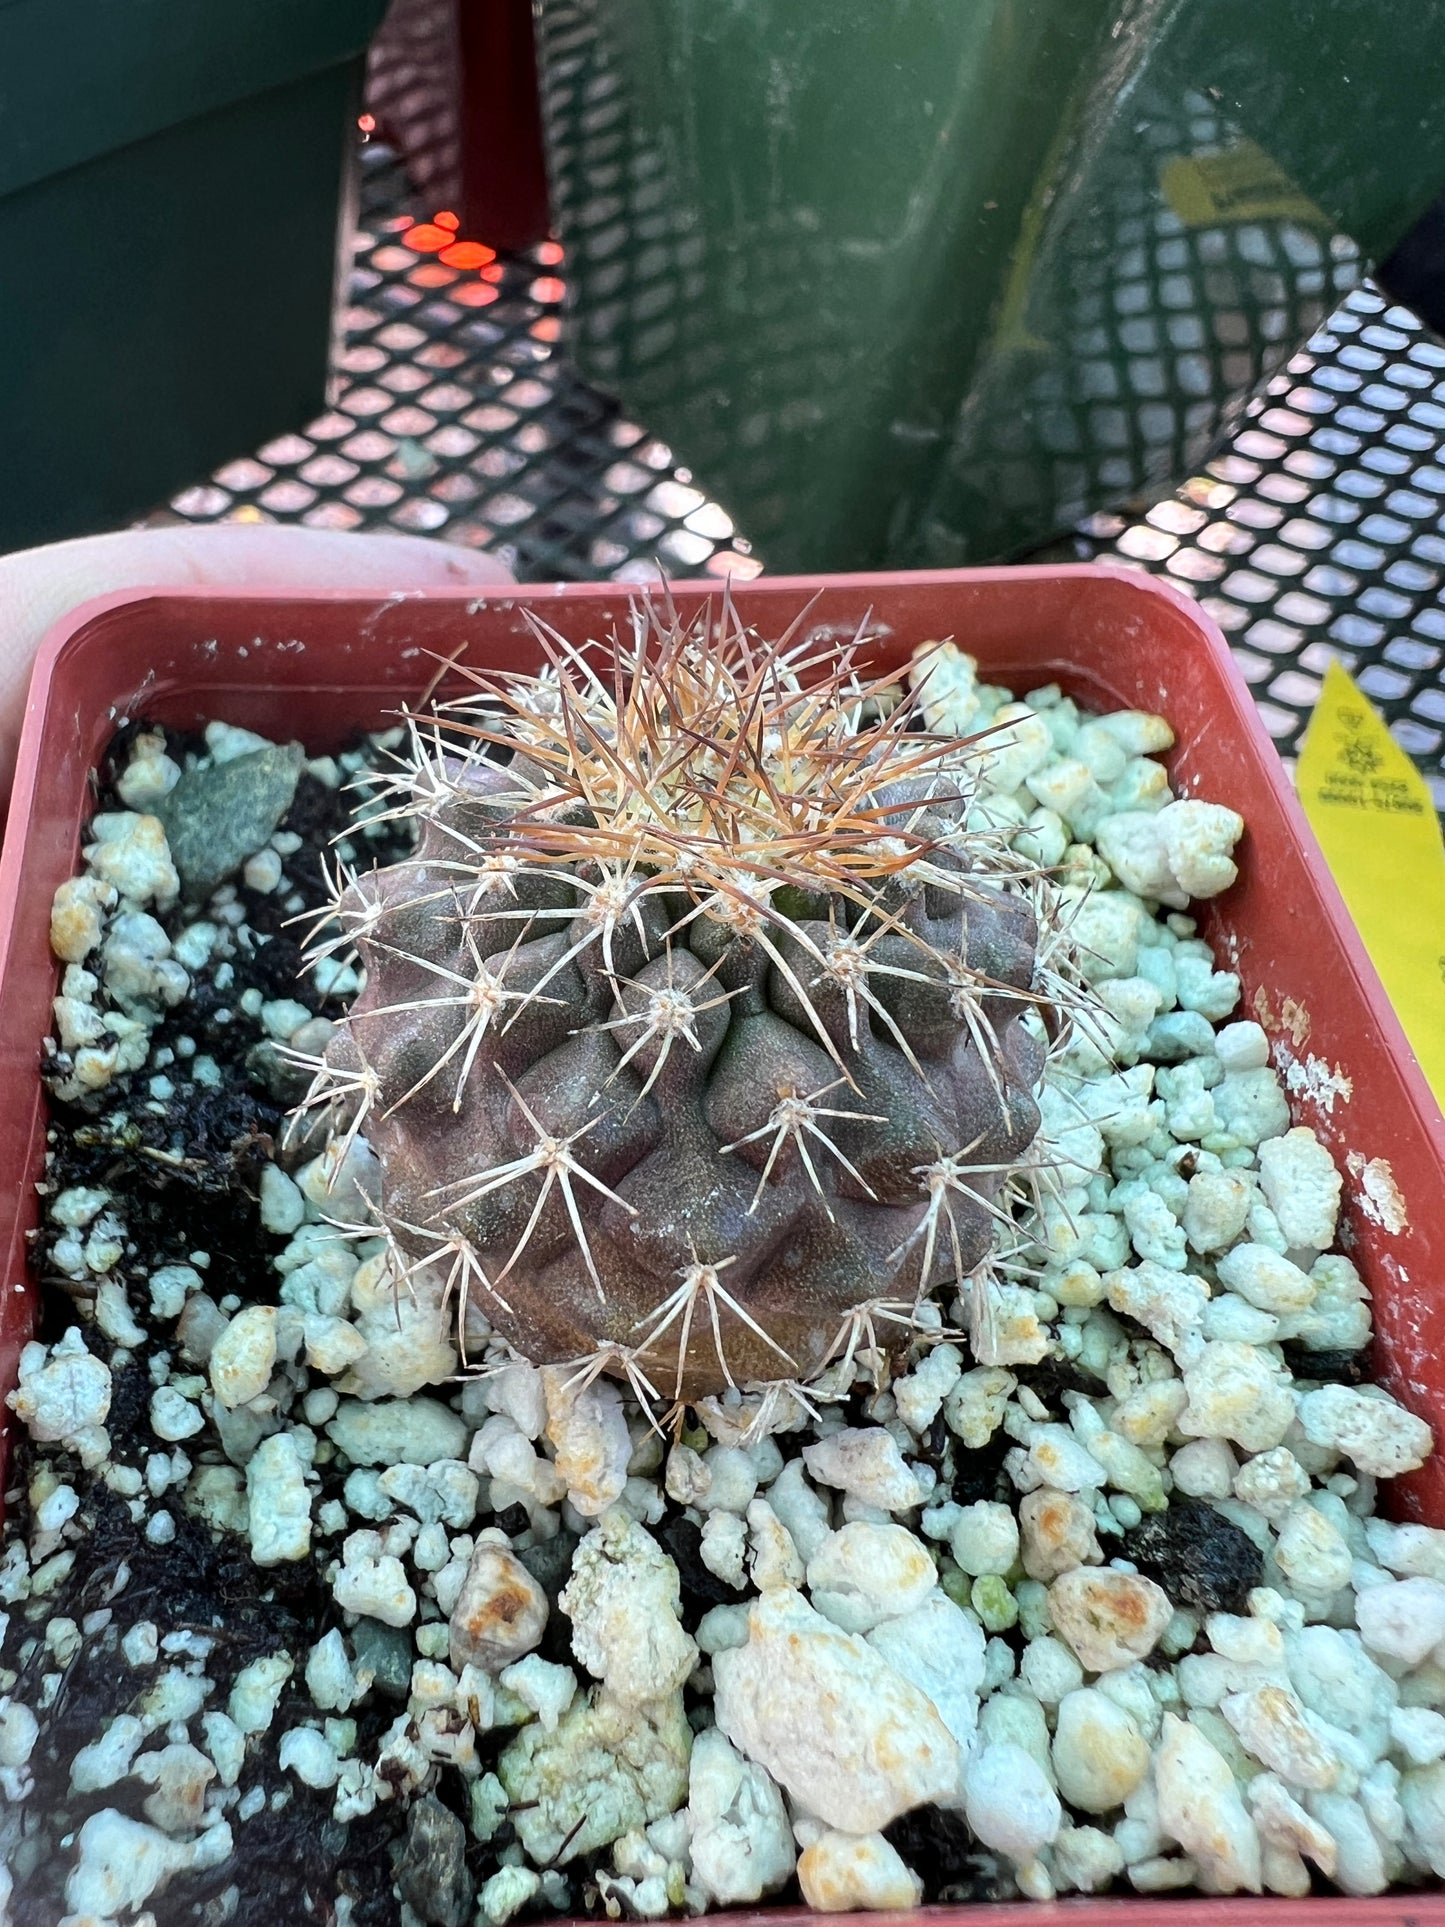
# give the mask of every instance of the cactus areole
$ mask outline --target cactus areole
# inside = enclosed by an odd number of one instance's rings
[[[412,756],[397,789],[419,835],[411,858],[344,883],[334,907],[341,935],[365,964],[366,986],[331,1045],[309,1102],[341,1104],[381,1160],[383,1222],[400,1270],[439,1266],[460,1308],[469,1300],[520,1356],[628,1378],[642,1397],[678,1405],[735,1388],[806,1384],[864,1345],[896,1351],[928,1294],[954,1279],[982,1325],[999,1190],[1039,1126],[1031,1091],[1042,1065],[1031,878],[997,831],[969,825],[973,768],[987,748],[923,733],[908,703],[890,709],[857,673],[856,643],[810,650],[792,635],[766,645],[740,625],[726,600],[692,622],[642,604],[626,639],[579,646],[547,631],[548,672],[487,678],[412,731]]]

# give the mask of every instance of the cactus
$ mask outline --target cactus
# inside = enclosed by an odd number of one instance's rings
[[[1035,984],[1037,928],[1028,875],[997,832],[969,827],[971,746],[921,732],[914,709],[859,681],[857,643],[810,653],[794,635],[763,646],[724,602],[689,624],[650,604],[610,649],[542,634],[552,667],[540,676],[481,677],[430,726],[414,721],[394,812],[416,819],[415,854],[390,868],[339,880],[330,945],[355,947],[367,981],[320,1067],[308,1105],[341,1104],[380,1157],[383,1219],[401,1271],[441,1266],[459,1313],[469,1300],[526,1359],[625,1377],[645,1400],[683,1404],[730,1387],[803,1386],[864,1348],[896,1352],[933,1288],[954,1279],[986,1326],[988,1264],[1002,1187],[1036,1133],[1031,1091],[1043,1061]]]

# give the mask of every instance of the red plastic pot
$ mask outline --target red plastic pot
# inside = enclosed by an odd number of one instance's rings
[[[1176,789],[1231,804],[1248,822],[1240,883],[1201,910],[1201,930],[1244,981],[1244,1005],[1269,1031],[1278,1061],[1298,1085],[1293,1105],[1350,1171],[1343,1238],[1374,1293],[1378,1365],[1385,1384],[1445,1436],[1445,1127],[1219,633],[1194,604],[1152,579],[1104,567],[755,580],[732,591],[741,614],[764,634],[779,634],[816,595],[808,622],[819,637],[850,633],[870,617],[875,668],[901,664],[919,641],[951,636],[979,658],[987,675],[1021,690],[1055,678],[1091,704],[1140,707],[1167,715],[1180,741],[1169,762]],[[539,657],[525,614],[534,609],[571,636],[601,636],[628,612],[625,587],[579,585],[486,595],[433,591],[376,602],[349,596],[241,596],[174,590],[111,597],[74,612],[47,637],[33,677],[0,875],[0,1387],[9,1389],[34,1315],[24,1256],[43,1159],[45,1117],[37,1064],[58,972],[47,945],[52,892],[73,870],[91,799],[88,777],[118,721],[136,715],[188,728],[217,717],[323,751],[418,699],[461,647],[470,665],[532,668]],[[934,1910],[941,1919],[1005,1927],[1087,1917],[1091,1927],[1140,1927],[1147,1921],[1247,1927],[1262,1903],[1244,1900],[1080,1900],[1052,1908],[984,1906]],[[1445,1897],[1270,1902],[1304,1927],[1420,1922],[1445,1927]],[[1391,1489],[1400,1515],[1445,1525],[1445,1454]],[[707,585],[678,585],[674,596],[685,612],[710,593]],[[785,1927],[809,1918],[796,1911],[755,1917]]]

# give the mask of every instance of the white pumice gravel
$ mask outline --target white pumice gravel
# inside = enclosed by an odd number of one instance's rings
[[[957,1788],[960,1749],[931,1700],[863,1640],[836,1627],[811,1607],[801,1593],[780,1588],[758,1599],[749,1611],[748,1643],[713,1656],[716,1723],[745,1756],[766,1767],[783,1789],[825,1823],[843,1831],[873,1832],[920,1802],[950,1797]]]
[[[937,1582],[937,1569],[923,1542],[901,1526],[854,1519],[824,1539],[807,1563],[807,1583],[816,1607],[847,1632],[867,1632],[885,1619],[910,1613],[925,1600]]]
[[[804,1849],[797,1862],[797,1876],[804,1900],[817,1911],[828,1913],[868,1910],[886,1911],[916,1907],[922,1898],[923,1882],[881,1833],[862,1835],[825,1830]]]
[[[260,1397],[267,1388],[276,1359],[278,1313],[274,1306],[252,1305],[238,1312],[214,1341],[208,1363],[210,1382],[217,1398],[227,1409],[245,1405]]]
[[[1339,1238],[1357,1180],[1289,1109],[1290,1071],[1187,909],[1234,881],[1241,819],[1167,783],[1168,723],[1136,711],[1091,720],[1052,687],[1013,701],[952,647],[934,657],[923,701],[940,729],[999,728],[977,808],[1058,872],[1096,1013],[1052,1052],[1042,1081],[1039,1205],[1018,1204],[992,1358],[971,1357],[951,1292],[891,1383],[863,1354],[805,1410],[794,1398],[710,1398],[665,1442],[620,1387],[511,1359],[474,1317],[465,1376],[440,1285],[423,1272],[400,1291],[372,1229],[378,1166],[367,1142],[281,1144],[252,1171],[249,1264],[205,1230],[145,1253],[125,1200],[91,1162],[46,1198],[47,1252],[76,1295],[19,1361],[28,1529],[0,1558],[0,1835],[17,1894],[50,1857],[57,1919],[107,1927],[246,1860],[248,1827],[311,1807],[358,1844],[383,1828],[411,1921],[495,1922],[596,1909],[645,1919],[800,1895],[817,1910],[908,1909],[923,1899],[1129,1891],[1306,1895],[1321,1878],[1356,1896],[1445,1878],[1445,1532],[1377,1517],[1389,1481],[1429,1455],[1430,1428],[1355,1368],[1372,1332],[1369,1295]],[[217,723],[201,749],[142,731],[53,911],[57,1097],[112,1117],[234,1087],[223,1031],[244,1024],[251,1052],[322,1051],[358,973],[334,959],[299,984],[253,977],[260,919],[303,911],[290,866],[304,839],[281,828],[203,903],[186,901],[159,815],[182,776],[266,749],[265,739]],[[257,1599],[300,1586],[327,1621],[263,1633],[168,1621],[164,1588],[131,1605],[139,1560],[187,1559],[197,1531],[254,1572]],[[51,1771],[45,1740],[67,1671],[93,1658],[117,1680],[112,1714]],[[127,1522],[136,1550],[76,1598],[97,1493]],[[384,829],[376,786],[361,789],[342,855],[363,866]],[[307,767],[319,785],[372,779],[382,740]],[[441,1897],[445,1838],[483,1869]],[[966,1827],[970,1862],[944,1866]]]
[[[908,1466],[894,1437],[882,1427],[839,1430],[820,1443],[803,1447],[802,1459],[814,1483],[839,1489],[856,1499],[890,1513],[910,1511],[922,1503],[926,1491],[916,1472]]]
[[[134,1821],[111,1808],[92,1813],[80,1829],[75,1866],[66,1884],[65,1899],[75,1916],[100,1920],[141,1908],[179,1874],[216,1867],[233,1851],[232,1828],[221,1819],[187,1843],[172,1840],[154,1827]]]
[[[558,1600],[572,1624],[572,1649],[584,1668],[600,1681],[609,1694],[626,1705],[643,1706],[678,1692],[697,1660],[697,1648],[678,1620],[680,1593],[676,1567],[645,1530],[619,1509],[611,1509],[576,1549],[570,1577]]]
[[[546,1408],[545,1436],[552,1446],[557,1473],[565,1483],[568,1503],[582,1516],[590,1519],[605,1511],[621,1497],[633,1449],[621,1392],[610,1382],[599,1380],[579,1388],[571,1385],[562,1368],[548,1367],[541,1372]]]
[[[258,1566],[267,1567],[304,1560],[311,1548],[311,1495],[306,1482],[310,1455],[304,1452],[295,1432],[278,1432],[261,1441],[245,1467],[251,1556]]]
[[[37,1442],[54,1442],[70,1446],[88,1468],[101,1463],[111,1444],[104,1426],[112,1398],[112,1379],[108,1366],[89,1352],[79,1327],[72,1327],[50,1348],[33,1340],[20,1352],[18,1389],[10,1396],[11,1407]]]
[[[498,1682],[536,1715],[544,1732],[555,1731],[559,1721],[572,1705],[578,1690],[577,1676],[571,1668],[545,1659],[533,1652],[503,1668]]]
[[[1227,1759],[1198,1726],[1167,1712],[1154,1768],[1158,1824],[1165,1838],[1177,1842],[1194,1861],[1200,1886],[1206,1893],[1260,1892],[1262,1888],[1261,1846],[1257,1828],[1246,1807],[1238,1781]]]
[[[333,1574],[333,1595],[339,1608],[393,1627],[409,1626],[417,1616],[418,1600],[401,1559],[385,1551],[382,1534],[364,1530],[350,1534],[344,1542],[342,1561]]]
[[[247,1665],[237,1674],[227,1704],[228,1716],[242,1734],[265,1732],[274,1717],[280,1695],[293,1670],[293,1662],[289,1654],[282,1652],[261,1657]]]
[[[1107,1673],[1149,1656],[1172,1619],[1173,1607],[1162,1587],[1138,1575],[1102,1567],[1081,1566],[1060,1575],[1049,1588],[1046,1605],[1052,1626],[1088,1672]]]
[[[978,1723],[979,1701],[986,1670],[986,1640],[979,1622],[935,1587],[914,1611],[884,1620],[866,1635],[867,1642],[897,1674],[918,1688],[931,1703],[958,1744],[961,1757],[971,1747]]]
[[[794,1871],[797,1854],[784,1796],[766,1769],[744,1757],[715,1725],[698,1733],[691,1751],[687,1813],[692,1877],[709,1901],[726,1907],[756,1901],[784,1885]]]
[[[1055,1839],[1062,1822],[1062,1807],[1046,1767],[1030,1750],[1010,1739],[988,1740],[973,1752],[963,1768],[964,1811],[978,1840],[1006,1855],[1022,1873],[1036,1866],[1041,1852]]]

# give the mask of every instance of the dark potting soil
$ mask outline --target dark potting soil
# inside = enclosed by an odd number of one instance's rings
[[[1123,1536],[1123,1550],[1145,1576],[1156,1581],[1177,1605],[1200,1614],[1243,1612],[1249,1591],[1263,1583],[1263,1554],[1247,1533],[1206,1502],[1175,1493],[1166,1511],[1146,1515],[1138,1526]]]
[[[1017,1889],[1011,1869],[978,1843],[961,1811],[924,1806],[906,1812],[883,1830],[884,1836],[922,1881],[924,1904],[960,1904],[1017,1899]]]
[[[1376,1383],[1372,1347],[1357,1350],[1311,1350],[1301,1345],[1285,1342],[1280,1348],[1284,1364],[1297,1381],[1354,1385]]]
[[[0,1663],[17,1671],[16,1697],[44,1709],[32,1763],[36,1786],[10,1839],[13,1927],[52,1927],[67,1911],[63,1889],[75,1855],[60,1843],[103,1807],[141,1821],[149,1786],[127,1777],[92,1793],[71,1793],[68,1773],[76,1752],[128,1711],[175,1661],[163,1652],[152,1665],[133,1666],[120,1650],[126,1632],[148,1620],[168,1635],[190,1632],[209,1642],[207,1706],[224,1707],[237,1673],[252,1660],[285,1647],[298,1661],[262,1743],[249,1746],[237,1791],[264,1795],[260,1809],[235,1828],[236,1851],[214,1870],[176,1877],[147,1903],[159,1927],[337,1921],[336,1898],[349,1898],[351,1927],[395,1927],[402,1917],[394,1883],[409,1861],[407,1804],[394,1800],[348,1826],[333,1819],[334,1793],[315,1791],[278,1767],[279,1738],[314,1710],[300,1672],[306,1651],[339,1617],[316,1555],[264,1571],[253,1563],[244,1537],[210,1528],[178,1502],[168,1508],[175,1534],[154,1544],[124,1498],[54,1445],[37,1449],[18,1427],[6,1503],[11,1529],[28,1525],[26,1491],[40,1452],[80,1497],[73,1565],[49,1594],[11,1612]],[[305,839],[282,863],[283,881],[271,894],[237,887],[246,917],[224,989],[210,967],[194,975],[190,995],[152,1032],[152,1051],[187,1038],[217,1066],[215,1088],[184,1079],[178,1052],[175,1094],[156,1108],[144,1071],[116,1077],[98,1097],[67,1104],[53,1094],[45,1180],[52,1195],[77,1184],[107,1190],[128,1234],[123,1260],[114,1268],[148,1344],[112,1373],[110,1464],[143,1468],[151,1454],[175,1449],[150,1430],[148,1353],[175,1343],[151,1322],[145,1280],[159,1267],[211,1254],[204,1281],[210,1296],[274,1303],[278,1278],[271,1260],[284,1243],[260,1223],[257,1185],[306,1077],[288,1066],[240,1002],[249,987],[334,1017],[343,1007],[302,974],[293,896],[314,913],[327,895],[322,858],[348,819],[348,799],[304,770],[282,827]],[[31,1262],[41,1288],[41,1338],[58,1338],[86,1290],[49,1260],[61,1228],[51,1225],[38,1236]],[[85,1635],[46,1707],[39,1680],[57,1665],[43,1638],[47,1622],[106,1611],[109,1623]],[[396,1704],[378,1692],[354,1707],[360,1751],[372,1749],[396,1715]],[[482,1850],[467,1836],[470,1889],[496,1869],[495,1845]],[[96,808],[122,808],[109,786],[125,756],[113,753],[104,770]],[[101,1357],[113,1349],[95,1324],[85,1324],[86,1343]],[[339,1497],[341,1474],[324,1467],[323,1496]],[[178,761],[200,741],[172,736],[168,748]],[[391,861],[406,845],[373,843],[379,861]],[[185,921],[180,909],[161,920],[172,933]]]
[[[171,1633],[192,1632],[213,1643],[204,1669],[222,1706],[241,1667],[279,1647],[303,1651],[336,1615],[314,1559],[263,1573],[252,1564],[243,1540],[210,1530],[177,1506],[174,1539],[160,1547],[149,1542],[121,1499],[95,1480],[84,1496],[80,1518],[86,1528],[70,1576],[45,1603],[47,1618],[61,1613],[77,1621],[108,1604],[113,1616],[101,1633],[83,1640],[44,1719],[32,1763],[37,1783],[28,1808],[45,1829],[75,1830],[93,1812],[109,1806],[140,1822],[149,1787],[131,1778],[84,1795],[69,1792],[69,1763],[121,1713],[129,1712],[173,1661],[163,1655],[149,1665],[131,1666],[120,1652],[125,1633],[147,1620]],[[238,1791],[262,1788],[267,1803],[237,1831],[239,1851],[216,1870],[177,1878],[149,1903],[159,1927],[231,1919],[268,1923],[334,1920],[332,1896],[350,1892],[356,1927],[390,1927],[398,1919],[388,1852],[401,1815],[378,1814],[381,1825],[338,1826],[331,1817],[331,1800],[281,1773],[274,1754],[281,1734],[311,1707],[299,1675],[285,1687],[267,1745],[249,1752]],[[14,1927],[52,1927],[66,1910],[62,1894],[72,1855],[58,1850],[43,1854],[29,1877],[18,1880],[10,1908]],[[19,1696],[33,1702],[51,1657],[43,1646],[20,1668]],[[389,1723],[390,1709],[358,1708],[359,1733],[374,1741]]]

